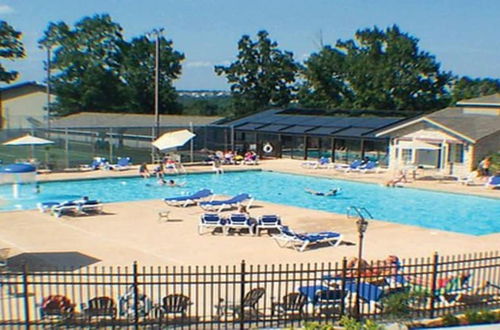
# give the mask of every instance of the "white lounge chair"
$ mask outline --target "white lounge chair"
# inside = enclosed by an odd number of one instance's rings
[[[257,224],[257,232],[259,236],[262,229],[263,230],[267,230],[269,234],[269,229],[278,229],[282,226],[282,222],[280,216],[276,215],[263,215],[259,217]]]
[[[477,171],[472,171],[466,176],[456,176],[457,182],[464,185],[473,185],[475,180],[476,179],[478,175]]]
[[[294,232],[286,226],[281,226],[279,235],[273,235],[273,237],[276,241],[280,247],[292,247],[298,251],[303,252],[307,248],[312,245],[317,244],[326,243],[332,246],[338,246],[342,241],[342,235],[339,233],[329,231],[313,233],[307,233],[299,234]]]
[[[225,232],[225,228],[226,220],[222,218],[219,214],[213,213],[203,213],[200,218],[200,222],[198,226],[198,232],[201,236],[203,234],[205,229],[212,229],[212,234],[216,229],[220,228],[224,234]]]
[[[256,229],[256,224],[255,220],[251,219],[249,215],[245,213],[233,213],[226,218],[226,222],[225,226],[226,230],[226,235],[232,229],[239,230],[244,229],[248,230],[249,234],[255,235]]]

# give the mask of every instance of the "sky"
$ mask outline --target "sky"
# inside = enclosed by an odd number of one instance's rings
[[[320,0],[106,0],[0,0],[0,20],[4,20],[22,33],[27,55],[25,59],[13,62],[1,60],[6,69],[19,71],[20,76],[16,83],[33,80],[43,82],[45,78],[44,66],[45,52],[38,48],[38,42],[50,22],[63,21],[72,26],[84,17],[107,13],[124,29],[125,38],[129,40],[158,28],[165,28],[165,38],[173,41],[175,49],[185,54],[182,75],[175,83],[177,90],[228,90],[229,86],[224,77],[217,76],[213,69],[214,65],[227,65],[235,60],[237,53],[237,41],[245,34],[256,40],[257,31],[268,30],[271,39],[277,42],[280,49],[293,52],[295,60],[303,62],[310,54],[318,51],[321,44],[334,45],[337,40],[352,39],[357,30],[376,26],[384,29],[396,23],[402,31],[419,39],[419,48],[435,56],[442,69],[460,76],[468,76],[472,78],[500,78],[500,39],[498,33],[499,26],[500,0]]]

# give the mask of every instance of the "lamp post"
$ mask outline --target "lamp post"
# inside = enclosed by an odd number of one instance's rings
[[[366,215],[370,218],[373,218],[369,212],[364,208],[356,207],[352,206],[348,208],[348,217],[354,216],[358,218],[356,222],[358,233],[358,262],[357,267],[356,290],[356,297],[354,309],[355,318],[360,319],[360,286],[362,266],[363,241],[366,230],[368,226],[368,222],[365,218]],[[351,213],[354,212],[354,214]]]

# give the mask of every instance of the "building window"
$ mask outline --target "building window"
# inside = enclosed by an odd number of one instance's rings
[[[448,162],[451,163],[463,163],[464,161],[464,145],[462,144],[449,144]]]
[[[411,164],[413,162],[412,159],[412,149],[402,149],[402,151],[401,158],[404,164]]]

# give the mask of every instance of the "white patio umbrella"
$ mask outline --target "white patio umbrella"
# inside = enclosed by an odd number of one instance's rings
[[[17,138],[14,139],[3,143],[3,145],[12,146],[31,146],[30,151],[30,158],[33,158],[33,146],[40,145],[45,145],[54,144],[54,141],[52,141],[37,137],[27,134],[27,135]]]
[[[151,143],[156,147],[161,151],[173,148],[182,146],[190,140],[196,135],[188,130],[180,130],[178,131],[168,132],[163,134],[163,135]]]

